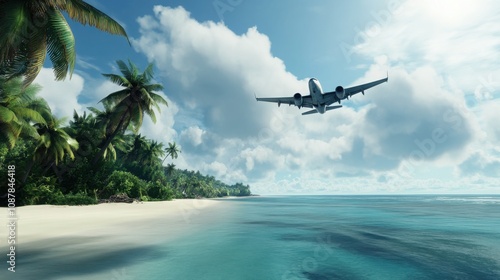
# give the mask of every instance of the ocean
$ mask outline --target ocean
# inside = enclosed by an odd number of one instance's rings
[[[217,214],[216,221],[197,220],[194,216],[190,222],[201,227],[191,233],[165,245],[160,258],[116,270],[113,279],[283,279],[309,279],[313,280],[328,279],[500,279],[500,196],[454,195],[413,195],[409,196],[283,196],[255,197],[224,200],[232,206]]]
[[[278,280],[383,279],[500,279],[500,195],[468,195],[338,196],[268,196],[226,199],[202,211],[187,211],[177,220],[183,224],[147,223],[133,233],[122,233],[137,240],[140,246],[127,248],[114,245],[106,246],[91,238],[46,240],[55,244],[49,252],[30,252],[26,245],[20,244],[18,269],[23,277],[13,279],[100,280],[137,280],[141,279],[202,280],[274,279]],[[193,203],[203,204],[205,200],[194,200]],[[153,245],[146,241],[156,239]],[[68,256],[74,256],[76,261],[70,260]]]

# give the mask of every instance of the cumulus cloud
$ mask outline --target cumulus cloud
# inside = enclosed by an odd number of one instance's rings
[[[175,116],[178,111],[177,105],[173,102],[162,92],[156,92],[161,96],[167,101],[168,107],[161,105],[160,108],[160,112],[156,111],[156,123],[149,117],[145,117],[142,125],[140,129],[140,133],[152,139],[166,143],[170,142],[177,137],[177,131],[173,128],[175,123]]]
[[[386,156],[395,159],[408,158],[416,150],[421,151],[423,159],[432,160],[446,153],[459,153],[474,137],[475,131],[469,117],[469,113],[459,96],[455,96],[445,88],[439,74],[431,67],[421,67],[409,73],[401,69],[391,69],[391,83],[386,86],[383,91],[379,89],[375,89],[373,94],[369,98],[371,104],[361,125],[364,133],[362,137],[370,150],[377,154]]]
[[[460,70],[453,81],[444,69],[481,58],[475,53],[464,62],[456,57],[454,48],[450,56],[446,56],[447,49],[440,47],[440,40],[445,40],[446,45],[451,45],[461,36],[471,36],[469,32],[445,34],[460,25],[463,30],[478,30],[483,33],[473,35],[480,42],[486,42],[486,53],[496,41],[484,24],[462,26],[462,22],[453,18],[432,18],[443,23],[443,29],[435,28],[426,36],[421,32],[410,32],[426,22],[433,10],[425,10],[430,4],[411,0],[403,2],[386,20],[392,24],[381,24],[378,35],[369,37],[365,42],[354,45],[352,51],[362,55],[374,57],[374,61],[361,78],[353,83],[358,84],[382,78],[389,69],[390,82],[368,90],[365,96],[354,96],[344,108],[321,115],[301,116],[297,108],[285,106],[278,108],[269,104],[255,102],[253,95],[268,96],[290,96],[295,92],[307,93],[307,81],[298,79],[286,69],[284,62],[272,54],[270,38],[251,27],[244,34],[236,34],[222,23],[195,21],[183,7],[174,8],[154,6],[154,15],[147,15],[138,19],[141,36],[132,40],[134,48],[146,55],[160,70],[160,74],[172,88],[168,95],[178,104],[179,110],[175,116],[183,121],[178,139],[185,150],[182,155],[183,166],[212,174],[230,182],[241,180],[252,183],[256,192],[269,193],[293,192],[297,193],[360,192],[428,190],[427,184],[438,184],[449,189],[453,188],[452,183],[445,183],[439,179],[427,179],[407,184],[400,171],[404,165],[423,170],[425,163],[451,170],[459,162],[470,159],[464,166],[477,166],[474,151],[478,144],[498,137],[498,130],[492,129],[487,137],[483,135],[485,128],[475,112],[467,106],[465,95],[474,91],[476,75],[465,81]],[[486,122],[494,123],[499,111],[492,109],[483,115]],[[461,10],[453,12],[478,18],[477,14],[490,13],[479,9],[471,14]],[[496,164],[496,159],[490,159],[490,165],[480,167],[485,171]],[[491,90],[494,84],[487,80],[488,84],[481,90]],[[421,19],[415,9],[425,14]]]
[[[135,48],[145,54],[149,60],[154,62],[175,89],[171,94],[188,105],[190,110],[196,110],[201,113],[207,128],[221,136],[230,137],[248,137],[257,135],[269,116],[270,112],[257,105],[253,97],[254,93],[277,94],[290,94],[299,83],[295,77],[286,71],[284,63],[279,59],[271,55],[270,49],[271,45],[268,37],[258,32],[256,28],[249,28],[245,34],[237,35],[221,23],[208,22],[200,23],[190,17],[189,13],[181,7],[175,8],[154,6],[155,17],[147,16],[139,18],[141,37],[132,41]]]
[[[56,81],[52,69],[46,68],[42,68],[34,82],[42,86],[42,90],[39,92],[39,96],[45,99],[51,108],[53,114],[60,118],[65,117],[71,117],[74,110],[81,113],[83,110],[82,106],[78,103],[78,97],[82,92],[84,85],[84,80],[79,74],[73,74],[71,79],[67,79],[63,81]]]
[[[500,13],[500,3],[493,0],[467,1],[456,1],[408,0],[406,1],[389,1],[386,7],[380,10],[372,11],[372,17],[367,23],[364,29],[357,33],[352,42],[343,44],[344,52],[349,59],[353,54],[359,54],[371,58],[382,55],[386,55],[390,61],[404,65],[408,68],[426,65],[431,65],[444,73],[448,73],[459,87],[468,91],[477,90],[481,80],[490,74],[500,78],[500,71],[496,64],[499,57],[498,47],[500,46]]]
[[[374,105],[366,111],[366,118],[359,128],[369,137],[362,137],[357,144],[382,157],[375,162],[382,164],[390,160],[399,160],[386,167],[387,172],[396,171],[397,176],[401,175],[403,169],[425,170],[425,161],[436,169],[447,167],[456,168],[462,176],[496,176],[494,169],[500,159],[496,151],[498,111],[496,107],[500,91],[500,72],[492,59],[499,57],[500,31],[498,23],[500,6],[497,2],[487,0],[479,1],[440,2],[407,0],[409,1],[389,1],[386,8],[372,13],[372,21],[368,22],[365,28],[355,35],[353,43],[341,45],[348,61],[355,54],[375,60],[362,79],[377,78],[374,74],[382,69],[389,69],[390,76],[389,91],[380,94],[380,88],[373,89],[375,93],[362,100]],[[458,185],[464,185],[459,181],[453,181]],[[441,177],[455,176],[450,173]],[[397,170],[392,167],[399,162]],[[359,153],[359,149],[352,149],[353,152]],[[427,172],[428,176],[434,176],[432,172]]]
[[[203,136],[206,132],[197,126],[192,126],[182,131],[180,135],[181,141],[183,140],[193,146],[197,146],[201,144],[203,141]]]
[[[459,169],[462,176],[466,176],[477,175],[489,177],[500,177],[500,159],[498,158],[499,154],[497,153],[496,157],[491,155],[486,155],[482,152],[478,152],[470,156],[470,157],[466,160],[459,165]]]

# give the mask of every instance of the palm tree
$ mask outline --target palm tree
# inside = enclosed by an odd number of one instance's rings
[[[148,143],[146,137],[141,135],[142,134],[134,135],[130,135],[128,134],[129,145],[131,148],[129,152],[128,152],[126,156],[126,160],[129,162],[137,162],[141,164],[143,160],[145,152],[143,152],[147,149]]]
[[[167,164],[167,166],[165,168],[166,175],[170,176],[175,170],[175,164]]]
[[[93,130],[97,133],[92,141],[93,146],[91,147],[93,148],[98,146],[100,142],[107,138],[112,132],[107,131],[106,127],[113,112],[110,105],[106,104],[103,111],[93,107],[88,107],[88,109],[96,115],[93,119],[95,123]],[[126,152],[130,149],[130,146],[126,139],[125,135],[117,134],[113,139],[105,148],[102,158],[108,160],[115,161],[117,158],[117,151]]]
[[[97,130],[97,121],[95,117],[91,114],[87,114],[86,110],[81,116],[74,110],[73,116],[73,120],[69,120],[69,125],[66,129],[66,131],[71,137],[75,138],[78,142],[83,141],[97,137],[99,134]]]
[[[57,80],[63,80],[66,76],[68,71],[72,74],[75,63],[75,40],[70,27],[61,11],[65,11],[70,18],[83,24],[93,26],[103,31],[113,34],[122,35],[128,37],[123,27],[109,16],[85,2],[81,0],[1,0],[0,5],[0,52],[0,74],[9,76],[22,74],[25,78],[24,85],[30,84],[38,74],[44,63],[47,52],[52,63],[55,75]]]
[[[140,134],[133,136],[133,143],[131,144],[132,148],[127,155],[127,160],[131,162],[134,161],[138,162],[141,165],[145,165],[152,166],[159,163],[159,158],[163,156],[165,152],[163,148],[163,143],[158,142],[154,140],[150,140]]]
[[[69,156],[72,159],[74,159],[74,154],[73,152],[77,150],[79,146],[77,141],[68,135],[66,131],[60,127],[64,124],[64,119],[58,119],[52,115],[45,116],[46,120],[46,124],[36,124],[39,136],[38,143],[35,149],[33,159],[28,167],[22,182],[25,183],[35,162],[39,163],[39,166],[45,169],[44,173],[55,164],[56,166],[63,160],[65,156]]]
[[[157,164],[159,163],[159,159],[165,154],[163,143],[155,141],[156,140],[149,140],[146,148],[147,148],[144,155],[144,164],[154,165],[155,163]]]
[[[182,152],[179,149],[175,142],[172,143],[170,142],[168,143],[169,147],[165,149],[165,153],[166,155],[162,162],[162,165],[168,156],[169,156],[173,159],[175,159],[178,157],[178,153]]]
[[[91,112],[95,114],[96,121],[98,125],[102,131],[102,132],[105,138],[106,137],[112,133],[112,131],[107,131],[108,124],[113,114],[113,110],[112,105],[108,103],[103,103],[104,110],[102,111],[97,108],[93,107],[87,107]]]
[[[0,141],[7,143],[8,148],[13,148],[21,133],[33,137],[38,137],[37,131],[29,122],[45,124],[45,120],[41,115],[50,111],[46,102],[41,98],[36,97],[36,93],[40,90],[40,86],[36,85],[32,85],[23,89],[21,78],[6,80],[0,78]]]
[[[156,116],[154,109],[155,108],[160,112],[159,104],[168,105],[166,100],[160,95],[154,92],[164,89],[161,84],[152,84],[150,83],[153,78],[153,64],[149,64],[142,74],[138,69],[130,60],[128,65],[120,60],[117,63],[123,76],[112,74],[102,74],[114,83],[124,87],[124,88],[109,95],[99,102],[112,107],[112,113],[109,117],[106,131],[110,132],[101,146],[101,151],[94,159],[95,164],[103,154],[105,149],[117,134],[122,133],[129,127],[136,134],[141,126],[143,121],[143,114],[148,115],[155,124]]]

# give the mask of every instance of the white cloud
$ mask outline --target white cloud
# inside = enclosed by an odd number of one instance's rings
[[[149,138],[166,143],[171,142],[177,137],[177,133],[173,127],[175,123],[174,119],[178,111],[177,105],[173,102],[162,92],[156,92],[160,95],[168,102],[168,107],[160,105],[161,112],[155,111],[156,117],[156,123],[149,117],[144,117],[142,125],[139,132]]]
[[[154,6],[155,17],[143,17],[139,19],[141,37],[132,40],[134,47],[145,54],[149,60],[154,62],[175,89],[172,94],[184,103],[190,104],[190,109],[199,111],[203,116],[205,126],[217,134],[228,137],[247,137],[257,135],[271,113],[262,106],[257,105],[253,97],[254,93],[275,94],[287,94],[303,86],[294,76],[285,71],[284,62],[270,54],[270,40],[255,28],[251,28],[244,34],[238,36],[221,23],[206,22],[200,23],[190,17],[189,13],[181,7],[173,9],[168,7]]]
[[[109,95],[110,94],[119,90],[123,89],[124,88],[108,80],[101,80],[97,87],[92,89],[89,93],[89,98],[91,98],[93,102],[97,103],[98,102]]]
[[[263,96],[290,96],[295,92],[307,93],[307,83],[298,79],[287,71],[283,62],[272,55],[270,39],[255,28],[251,28],[239,36],[220,23],[196,22],[182,7],[174,8],[155,6],[153,15],[139,18],[141,37],[132,40],[134,47],[157,65],[161,74],[173,88],[171,96],[180,104],[178,116],[198,118],[184,126],[179,139],[184,149],[182,159],[187,168],[208,172],[230,182],[242,180],[253,185],[255,192],[268,193],[343,193],[414,192],[433,191],[435,186],[452,191],[463,190],[472,180],[460,180],[453,171],[457,164],[473,156],[476,149],[498,137],[498,131],[494,129],[487,130],[479,120],[494,124],[498,112],[487,105],[490,99],[477,104],[489,109],[479,117],[466,103],[465,97],[477,88],[476,80],[483,75],[496,75],[490,61],[483,65],[484,59],[471,42],[485,42],[485,52],[491,55],[497,39],[491,36],[496,27],[488,30],[488,23],[468,24],[459,19],[471,17],[477,19],[489,11],[479,9],[475,10],[451,9],[454,16],[436,17],[432,5],[411,0],[403,3],[380,28],[379,32],[354,48],[357,53],[374,57],[374,62],[355,84],[382,78],[389,69],[390,81],[366,92],[366,96],[354,96],[344,108],[321,115],[302,116],[296,108],[254,102],[253,93]],[[460,67],[462,63],[477,66],[478,71],[467,79]],[[496,84],[494,79],[486,79],[481,93],[490,92],[493,99]],[[442,176],[429,172],[434,167],[447,173]],[[462,58],[459,51],[461,47],[467,48],[465,54],[471,56]],[[496,158],[491,158],[487,167],[496,165]],[[427,34],[421,27],[434,26]],[[450,48],[456,42],[460,48]],[[354,110],[350,104],[358,105]],[[198,113],[189,115],[185,111]],[[492,187],[492,181],[486,181]]]
[[[488,0],[478,1],[409,1],[398,1],[397,8],[374,11],[375,29],[366,28],[356,35],[352,49],[345,53],[349,59],[353,53],[374,59],[376,63],[368,70],[364,78],[376,78],[372,73],[385,68],[390,70],[389,88],[403,81],[412,86],[400,89],[399,96],[383,94],[370,95],[365,100],[377,106],[368,111],[369,116],[364,124],[373,126],[369,138],[382,140],[371,143],[365,138],[371,149],[383,155],[404,156],[395,174],[399,177],[409,165],[414,175],[434,176],[429,169],[457,170],[464,176],[496,176],[494,169],[500,161],[496,148],[498,110],[494,109],[500,95],[500,73],[495,61],[499,59],[500,35],[499,15],[500,5],[496,2]],[[433,141],[431,135],[436,129],[444,133],[446,141],[440,143]],[[405,134],[414,138],[404,141],[394,141]],[[389,113],[386,117],[393,121],[384,123],[382,112]],[[457,185],[463,185],[463,177],[458,181],[452,181]],[[394,108],[380,112],[380,106]],[[442,177],[457,176],[449,172]],[[394,68],[400,69],[394,76]],[[401,146],[397,142],[410,144]],[[405,77],[398,76],[406,71]],[[439,183],[445,188],[452,187]],[[464,180],[471,184],[476,184],[469,180]],[[379,143],[387,143],[380,147]]]
[[[206,132],[197,126],[193,126],[183,130],[180,134],[180,138],[185,140],[191,144],[191,145],[196,146],[200,145],[203,141],[203,136]]]
[[[60,118],[65,117],[72,117],[74,109],[75,110],[80,113],[84,110],[78,102],[78,98],[82,91],[84,86],[84,80],[79,74],[73,74],[71,79],[67,79],[63,81],[56,81],[52,69],[46,68],[42,68],[34,82],[42,86],[42,90],[39,92],[39,96],[45,99],[51,108],[53,114]]]
[[[431,65],[440,72],[449,74],[459,86],[467,91],[474,91],[479,84],[479,80],[485,74],[500,77],[500,71],[496,65],[499,57],[500,36],[500,3],[492,0],[468,1],[469,0],[455,1],[410,0],[406,1],[388,1],[400,3],[396,9],[387,8],[379,11],[373,11],[375,28],[366,28],[354,36],[364,40],[355,40],[349,53],[354,52],[371,58],[382,55],[387,56],[391,62],[403,65],[407,68],[425,65]]]

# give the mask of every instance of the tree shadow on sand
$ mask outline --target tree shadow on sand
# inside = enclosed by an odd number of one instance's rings
[[[139,243],[129,243],[113,241],[112,237],[99,238],[93,237],[65,237],[61,238],[52,238],[41,241],[16,245],[16,270],[15,275],[5,269],[0,274],[0,279],[12,279],[4,276],[2,275],[9,272],[9,276],[15,276],[13,279],[58,279],[66,277],[87,277],[95,279],[92,275],[109,271],[111,276],[113,271],[135,264],[148,262],[166,257],[167,253],[164,247],[145,242],[148,245],[142,245]],[[7,251],[6,247],[0,248],[2,252]],[[142,237],[138,236],[138,240]],[[133,279],[129,277],[126,279]]]

